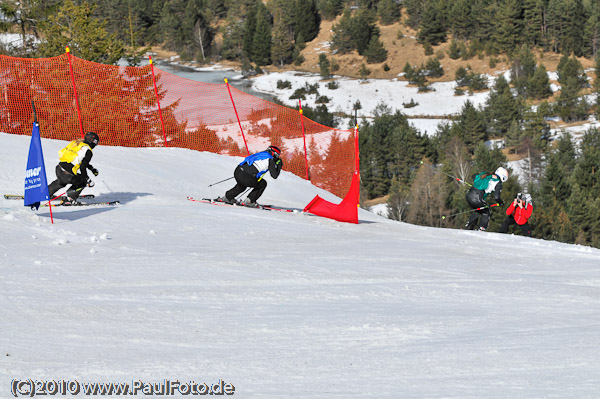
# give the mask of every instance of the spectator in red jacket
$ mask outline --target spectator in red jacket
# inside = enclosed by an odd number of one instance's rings
[[[521,229],[524,236],[531,236],[531,232],[528,220],[531,216],[533,209],[531,201],[531,195],[519,193],[513,201],[506,211],[507,216],[501,226],[499,232],[502,233],[507,233],[510,225],[517,224]]]

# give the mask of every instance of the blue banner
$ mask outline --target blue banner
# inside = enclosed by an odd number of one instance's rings
[[[49,200],[49,194],[40,135],[39,127],[38,123],[34,123],[32,133],[26,172],[24,186],[24,205],[38,208],[41,201]]]

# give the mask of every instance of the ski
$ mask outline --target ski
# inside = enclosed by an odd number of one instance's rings
[[[298,212],[298,210],[287,208],[274,206],[272,205],[261,205],[262,209],[266,210],[275,211],[285,212],[294,213]]]
[[[74,207],[89,206],[111,206],[120,204],[120,201],[116,200],[115,201],[93,202],[82,202],[71,204],[65,204],[64,202],[56,203],[58,204],[53,204],[53,206]],[[47,207],[47,204],[42,205]]]
[[[24,200],[24,196],[22,195],[21,195],[4,194],[4,198],[8,200]],[[95,198],[95,194],[88,194],[86,195],[81,195],[77,198],[86,199],[90,199]],[[55,201],[58,201],[64,198],[64,196],[63,196],[56,198]]]
[[[239,203],[229,204],[224,202],[216,201],[212,199],[206,198],[197,198],[189,196],[187,198],[189,201],[206,203],[219,206],[240,206]]]
[[[188,195],[187,199],[194,202],[199,202],[206,203],[219,206],[244,207],[254,209],[258,209],[270,211],[276,211],[293,213],[294,209],[279,207],[271,205],[264,205],[260,204],[257,206],[250,206],[246,205],[242,202],[237,201],[231,205],[227,203],[208,198],[197,198],[189,196]]]

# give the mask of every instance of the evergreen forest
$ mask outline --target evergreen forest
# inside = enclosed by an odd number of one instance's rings
[[[303,69],[305,46],[316,38],[324,21],[332,21],[329,54],[319,57],[322,79],[329,79],[336,70],[336,57],[356,53],[363,61],[360,74],[367,77],[370,68],[388,68],[390,50],[381,39],[381,29],[396,23],[400,39],[403,30],[410,30],[429,59],[421,64],[406,62],[403,77],[423,91],[431,90],[430,82],[445,75],[444,63],[449,60],[462,63],[453,75],[444,78],[457,81],[456,96],[488,89],[490,94],[485,106],[476,107],[468,101],[450,123],[441,124],[434,136],[426,136],[411,126],[406,116],[388,104],[380,104],[373,118],[360,120],[362,201],[386,198],[390,218],[422,225],[461,229],[469,215],[465,194],[472,175],[484,171],[492,172],[499,166],[509,167],[508,160],[521,160],[523,178],[519,181],[513,173],[504,185],[503,200],[507,204],[521,191],[533,196],[534,211],[531,221],[533,237],[600,247],[600,131],[592,128],[576,138],[568,134],[551,135],[550,121],[556,118],[573,125],[600,116],[600,64],[600,2],[593,0],[171,0],[3,0],[0,6],[0,31],[23,35],[23,47],[0,46],[0,53],[20,57],[50,57],[63,54],[66,41],[78,57],[111,65],[123,59],[136,66],[151,46],[159,46],[179,54],[182,60],[204,62],[226,60],[238,63],[246,73],[260,73],[265,66]],[[486,77],[469,66],[470,60],[488,59],[490,69],[503,58],[511,73],[498,76],[489,88]],[[336,119],[323,103],[315,110],[307,109],[307,117],[335,128]],[[542,54],[554,54],[561,57],[555,72],[560,90],[553,90]],[[496,207],[488,230],[497,232],[505,213]],[[492,139],[504,143],[500,148],[484,144]],[[581,62],[586,60],[595,67],[586,70]],[[441,44],[449,44],[447,52],[438,50]]]

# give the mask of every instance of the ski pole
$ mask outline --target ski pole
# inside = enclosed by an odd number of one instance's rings
[[[441,216],[442,219],[446,219],[448,217],[453,217],[462,214],[469,213],[485,209],[495,207],[500,205],[498,203],[494,203],[496,204],[493,204],[477,208],[466,211],[460,212],[446,216],[444,215]]]
[[[213,183],[207,186],[210,187],[216,185],[229,180],[233,179],[235,177],[232,177],[225,179],[221,181],[214,183]]]
[[[453,179],[470,187],[472,187],[472,184],[468,183],[461,179],[455,176],[449,174],[441,170],[439,170],[433,167],[433,165],[427,165],[429,166],[435,171],[446,175],[447,176]],[[422,164],[424,164],[423,160],[419,162]]]
[[[111,193],[113,192],[110,188],[105,182],[104,180],[101,180],[102,182]]]

